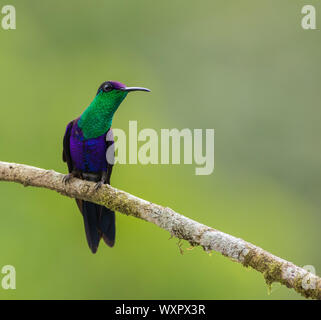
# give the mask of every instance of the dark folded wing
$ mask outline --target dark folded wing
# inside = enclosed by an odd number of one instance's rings
[[[72,161],[70,153],[70,138],[72,129],[74,122],[75,121],[71,121],[67,126],[63,141],[63,161],[66,162],[67,162],[69,172],[72,172],[73,168]]]
[[[115,155],[114,140],[112,129],[110,128],[106,134],[106,141],[107,149],[106,153],[107,167],[107,183],[110,184],[110,179],[115,159]]]

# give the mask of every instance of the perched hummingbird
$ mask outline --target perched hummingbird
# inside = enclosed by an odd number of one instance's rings
[[[104,183],[110,184],[110,179],[114,161],[114,142],[111,126],[114,114],[129,92],[136,91],[150,91],[149,89],[140,87],[127,87],[122,83],[114,81],[108,81],[101,84],[94,99],[81,116],[70,122],[67,126],[63,141],[63,161],[67,162],[69,174],[64,177],[64,182],[67,183],[73,177],[77,177],[86,180],[96,182],[96,189],[100,188]],[[90,248],[93,253],[97,251],[101,236],[109,247],[113,247],[115,242],[115,213],[106,207],[82,200],[76,199],[77,204],[83,216],[87,241]],[[110,150],[106,156],[107,148],[111,148],[112,157],[110,157]]]

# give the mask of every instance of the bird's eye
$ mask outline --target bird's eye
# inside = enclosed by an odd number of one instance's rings
[[[108,92],[112,90],[113,89],[111,84],[107,83],[109,84],[106,84],[103,88],[104,92]]]

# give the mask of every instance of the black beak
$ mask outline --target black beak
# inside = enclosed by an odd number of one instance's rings
[[[134,91],[141,91],[150,92],[151,90],[146,88],[140,87],[126,87],[122,89],[121,90],[129,92]]]

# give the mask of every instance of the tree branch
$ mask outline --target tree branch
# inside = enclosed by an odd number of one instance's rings
[[[66,186],[62,180],[64,175],[51,170],[46,170],[21,164],[0,162],[0,180],[20,183],[27,186],[41,187],[57,191],[63,195],[93,202],[102,205],[119,212],[136,217],[155,224],[177,238],[186,240],[193,246],[202,246],[205,251],[216,251],[245,266],[249,266],[263,274],[266,281],[270,286],[274,281],[293,289],[307,298],[321,299],[321,278],[313,274],[250,243],[197,222],[175,212],[169,208],[154,204],[108,185],[104,185],[98,191],[94,190],[94,183],[74,178]]]

